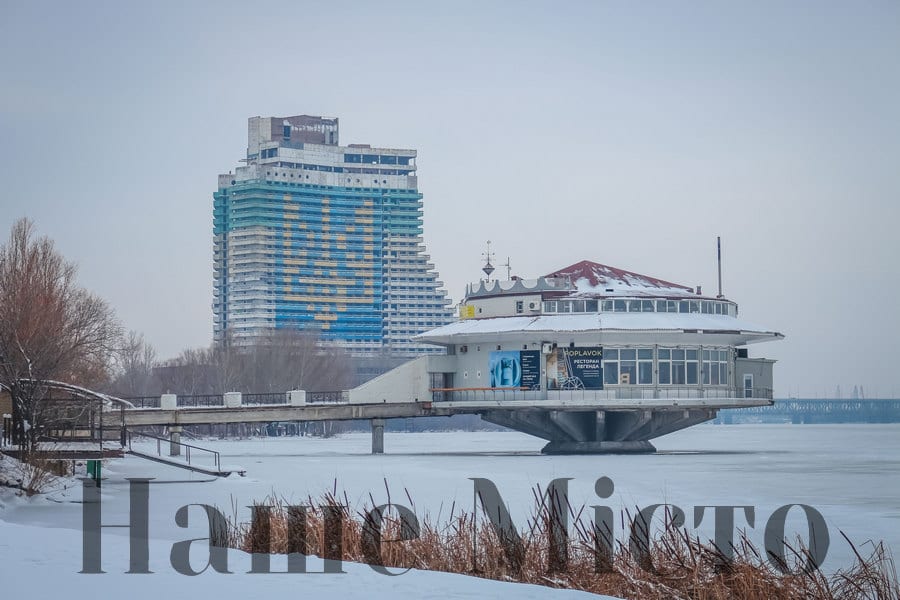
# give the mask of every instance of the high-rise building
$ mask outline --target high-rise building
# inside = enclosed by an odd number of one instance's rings
[[[289,117],[250,117],[246,160],[231,173],[220,175],[214,199],[214,335],[220,341],[227,335],[236,343],[248,343],[274,329],[293,328],[312,331],[359,354],[382,353],[405,355],[437,349],[409,338],[452,321],[450,302],[424,249],[422,216],[423,202],[417,187],[416,150],[376,148],[364,144],[339,145],[338,119],[302,115]]]

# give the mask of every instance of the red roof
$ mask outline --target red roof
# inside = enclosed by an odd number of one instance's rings
[[[674,288],[692,292],[692,288],[682,285],[628,271],[590,261],[584,260],[547,275],[546,277],[568,278],[574,283],[581,279],[587,279],[592,286],[598,287],[604,284],[615,282],[622,285],[637,287],[666,288]]]

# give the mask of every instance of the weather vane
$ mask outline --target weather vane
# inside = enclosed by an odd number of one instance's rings
[[[489,239],[487,242],[487,251],[482,254],[485,259],[485,264],[482,270],[486,275],[486,281],[490,281],[490,276],[495,270],[491,262],[491,260],[494,255],[491,251],[491,243]]]

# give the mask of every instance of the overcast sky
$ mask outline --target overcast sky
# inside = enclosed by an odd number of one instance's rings
[[[531,278],[588,259],[715,292],[715,236],[725,240],[724,293],[740,303],[743,318],[787,334],[784,341],[751,347],[751,355],[776,358],[776,393],[783,395],[848,395],[854,385],[864,385],[867,396],[900,394],[896,351],[900,327],[900,241],[900,6],[899,2],[619,2],[232,2],[1,2],[0,7],[0,230],[4,239],[13,220],[28,215],[80,269],[80,282],[109,300],[127,327],[144,332],[164,358],[211,342],[212,200],[217,174],[233,169],[246,152],[246,117],[306,114],[340,117],[342,142],[418,149],[419,187],[425,196],[425,243],[454,302],[479,275],[483,242],[490,239],[501,263],[509,257],[515,274]]]

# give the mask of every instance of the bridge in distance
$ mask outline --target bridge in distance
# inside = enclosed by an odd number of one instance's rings
[[[862,423],[900,423],[900,399],[791,399],[776,399],[771,406],[737,408],[724,411],[717,416],[715,422],[720,423],[778,422],[789,422],[797,424]]]

